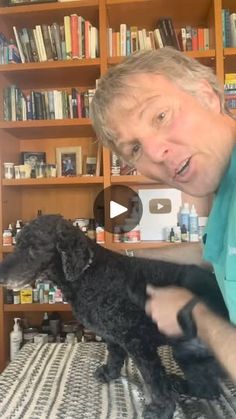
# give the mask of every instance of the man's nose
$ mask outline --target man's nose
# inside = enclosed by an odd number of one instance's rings
[[[146,139],[144,146],[144,151],[148,158],[154,162],[158,163],[162,163],[163,162],[169,157],[170,149],[170,144],[167,142],[163,140],[163,141],[156,140],[152,138],[147,140]]]

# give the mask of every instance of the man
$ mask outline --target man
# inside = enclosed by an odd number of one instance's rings
[[[236,153],[235,149],[236,123],[225,104],[223,90],[212,71],[198,62],[171,48],[167,47],[156,51],[144,51],[129,57],[122,63],[110,69],[100,82],[92,103],[92,118],[96,134],[103,143],[122,157],[144,175],[152,179],[157,180],[195,196],[202,197],[216,192],[216,197],[208,222],[204,256],[214,267],[218,282],[230,314],[230,320],[236,324],[236,224],[233,219],[236,214]],[[236,328],[214,315],[201,303],[197,303],[192,312],[198,328],[198,334],[212,349],[220,360],[236,381]],[[148,288],[150,299],[147,304],[146,311],[158,325],[159,329],[165,333],[174,335],[182,333],[175,317],[179,310],[192,299],[193,295],[186,290],[172,288],[166,289],[158,289]],[[162,250],[153,251],[147,256],[182,262],[186,262],[186,253],[182,254],[181,246],[173,252]],[[199,263],[199,249],[193,246],[191,250],[191,262]],[[138,253],[144,256],[146,252],[142,251]]]

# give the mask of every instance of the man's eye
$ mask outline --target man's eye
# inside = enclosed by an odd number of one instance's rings
[[[166,112],[162,112],[158,114],[157,119],[158,121],[162,121],[165,117],[166,116]]]
[[[139,144],[135,144],[133,148],[132,149],[132,156],[138,155],[136,154],[138,153],[140,149],[140,145]]]

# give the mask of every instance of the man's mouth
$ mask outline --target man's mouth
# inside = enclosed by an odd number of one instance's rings
[[[178,169],[177,171],[176,169],[175,176],[184,176],[186,172],[188,169],[190,163],[191,157],[188,158],[183,161]]]

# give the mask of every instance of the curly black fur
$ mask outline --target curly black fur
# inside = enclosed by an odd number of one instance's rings
[[[25,226],[19,235],[14,253],[8,256],[0,266],[0,282],[11,287],[20,287],[39,278],[46,277],[61,288],[67,300],[71,303],[75,317],[107,342],[109,354],[107,364],[100,367],[96,374],[99,379],[105,382],[119,377],[121,368],[127,355],[131,357],[137,365],[150,392],[151,402],[144,410],[144,418],[149,419],[159,418],[168,419],[173,417],[178,392],[186,392],[194,396],[210,398],[219,395],[218,379],[221,373],[220,367],[204,345],[197,338],[193,339],[182,338],[176,339],[168,339],[158,331],[157,327],[146,315],[144,309],[146,298],[146,284],[149,283],[161,287],[171,285],[186,287],[206,302],[210,308],[225,317],[229,316],[213,275],[195,266],[175,264],[123,256],[107,250],[88,239],[80,230],[58,215],[46,215],[38,218]],[[173,349],[173,355],[183,370],[185,379],[173,375],[168,377],[157,353],[157,346],[169,343]],[[192,326],[187,319],[189,330]]]

